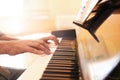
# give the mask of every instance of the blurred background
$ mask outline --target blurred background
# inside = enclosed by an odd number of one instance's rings
[[[81,6],[81,1],[83,0],[0,0],[0,31],[1,31],[7,34],[12,35],[22,35],[34,33],[45,32],[50,32],[57,29],[66,29],[73,28],[77,29],[80,33],[79,35],[81,38],[85,36],[91,36],[86,30],[82,30],[84,29],[78,27],[72,23],[75,19],[79,11]],[[120,18],[120,14],[112,14],[101,26],[97,31],[96,34],[99,34],[103,36],[116,35],[120,35],[120,31],[119,33],[120,27],[120,22],[119,24]]]
[[[5,34],[14,35],[20,35],[32,33],[41,32],[49,32],[56,29],[60,27],[60,26],[68,28],[74,26],[72,23],[73,19],[75,18],[76,14],[78,11],[80,7],[80,0],[47,0],[0,0],[0,31],[7,33]]]

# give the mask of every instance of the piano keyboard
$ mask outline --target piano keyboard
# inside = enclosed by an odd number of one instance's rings
[[[57,48],[54,53],[50,55],[46,55],[42,57],[37,59],[22,75],[17,79],[19,80],[83,80],[82,73],[80,69],[80,65],[78,64],[79,62],[77,61],[79,61],[77,57],[77,48],[76,41],[77,43],[76,39],[75,30],[64,30],[66,31],[62,30],[64,31],[56,31],[52,33],[54,35],[58,37],[62,37],[62,39],[60,43],[57,47]]]
[[[62,41],[61,42],[58,46],[48,65],[43,74],[42,78],[39,80],[83,80],[82,73],[80,69],[80,66],[78,61],[79,61],[78,59],[77,44],[75,30],[64,30],[62,31],[58,31],[52,32],[52,34],[57,36],[58,37],[62,37]]]
[[[77,52],[75,51],[77,51],[75,47],[75,40],[68,40],[64,39],[66,40],[63,39],[56,50],[54,54],[54,56],[52,56],[52,58],[48,64],[48,65],[45,71],[44,72],[44,73],[41,79],[39,80],[79,80],[79,74],[78,70],[79,71],[78,67],[77,56],[76,57]]]

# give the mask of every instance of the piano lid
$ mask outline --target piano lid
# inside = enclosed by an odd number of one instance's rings
[[[99,41],[99,40],[95,34],[95,33],[100,26],[112,13],[116,11],[118,13],[120,10],[120,0],[82,0],[82,6],[75,21],[73,21],[73,23],[87,30],[88,30],[88,31],[94,38],[98,43]]]

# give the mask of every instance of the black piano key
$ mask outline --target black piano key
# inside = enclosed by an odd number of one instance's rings
[[[59,48],[55,51],[60,51],[64,52],[62,51],[67,52],[74,52],[76,50],[72,49],[69,49],[63,48]]]
[[[64,50],[71,51],[75,51],[75,45],[72,44],[74,43],[67,43],[69,42],[65,43],[61,42],[58,47],[57,50],[60,50],[58,51],[62,50],[66,51]]]
[[[76,61],[76,58],[73,56],[63,56],[59,55],[61,56],[56,56],[52,57],[51,61],[52,60],[55,61],[55,60],[64,61]]]
[[[67,64],[58,64],[60,65],[56,64],[48,64],[48,68],[50,66],[54,66],[65,67],[77,67],[77,65],[73,65]]]
[[[52,69],[65,70],[73,70],[73,69],[73,67],[68,67],[62,66],[64,67],[54,66],[50,66],[46,69]],[[75,70],[77,70],[77,68],[74,69]]]
[[[57,60],[75,60],[75,57],[71,57],[69,56],[70,57],[61,56],[63,57],[59,56],[53,56],[52,59]]]
[[[74,43],[75,45],[75,39],[68,40],[64,39],[63,39],[60,44],[62,45],[67,44],[73,43],[72,44]]]
[[[46,69],[46,70],[43,75],[44,78],[44,76],[49,77],[61,77],[74,78],[79,76],[77,69],[76,71],[74,70],[58,70],[50,69]]]
[[[77,74],[78,72],[79,71],[71,70],[64,70],[54,69],[50,69],[46,68],[46,71],[43,73],[47,73],[51,74],[55,73],[55,74],[59,73],[64,74]]]
[[[50,69],[46,69],[46,70],[43,75],[46,74],[51,74],[51,76],[54,76],[58,74],[63,74],[61,75],[65,74],[64,75],[72,76],[76,76],[74,75],[78,76],[78,71],[76,70],[60,70]],[[58,73],[58,71],[59,71],[59,72]]]
[[[74,46],[74,44],[69,42],[70,43],[66,42],[62,42],[58,45],[61,46],[69,46],[67,47],[71,46]]]
[[[54,56],[66,57],[67,56],[71,57],[75,57],[75,53],[70,54],[72,53],[67,53],[61,52],[59,53],[55,53]]]
[[[67,54],[74,54],[75,56],[76,51],[75,51],[70,50],[72,51],[68,50],[63,49],[65,50],[59,50],[57,48],[54,54],[64,54],[62,53]]]
[[[75,49],[75,46],[68,44],[70,45],[64,45],[66,44],[62,45],[59,45],[58,48],[62,48],[71,49]]]
[[[63,65],[77,65],[75,63],[71,62],[68,63],[67,61],[63,60],[64,62],[61,61],[57,62],[52,61],[48,63],[50,64]]]
[[[75,64],[75,60],[61,60],[51,59],[50,63],[49,61],[50,65],[52,63],[56,63],[59,62],[57,63],[69,64]]]
[[[72,74],[71,75],[69,74],[55,73],[50,73],[52,74],[46,73],[42,76],[45,77],[57,77],[61,78],[59,77],[68,78],[74,78],[78,77],[78,75]]]
[[[57,68],[66,69],[78,69],[78,65],[74,64],[73,65],[69,64],[50,64],[50,66],[49,64],[47,68],[52,68],[59,69]]]
[[[78,80],[79,77],[78,74],[69,74],[57,73],[45,73],[42,78],[42,79],[46,79],[44,78],[49,79],[53,79],[53,78],[57,80],[59,80],[62,79],[60,80],[66,79],[64,80],[68,79],[73,80]]]
[[[54,53],[54,56],[76,56],[76,52],[63,51],[58,51]]]
[[[72,63],[67,63],[57,62],[55,63],[50,63],[50,65],[56,65],[61,66],[59,65],[63,66],[61,65],[65,66],[63,65],[68,66],[72,66],[70,65],[74,66],[76,64]]]
[[[78,75],[78,70],[76,69],[71,69],[73,68],[69,69],[64,69],[60,68],[62,69],[54,68],[55,69],[51,68],[46,68],[46,72],[45,70],[44,74],[48,73],[46,74],[53,74],[51,75],[56,74],[61,74],[74,75]]]
[[[41,77],[43,78],[39,80],[79,80],[76,78],[71,78],[59,77]]]

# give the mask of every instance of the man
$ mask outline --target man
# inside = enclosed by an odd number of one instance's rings
[[[36,40],[21,40],[14,38],[9,37],[2,33],[0,33],[0,54],[16,55],[19,54],[27,52],[29,52],[40,55],[43,54],[49,54],[51,53],[48,45],[48,43],[49,45],[48,40],[53,40],[57,46],[58,42],[58,39],[54,36],[53,35],[46,37]],[[24,70],[18,70],[6,68],[2,69],[4,68],[0,67],[0,80],[16,80],[19,76]]]

